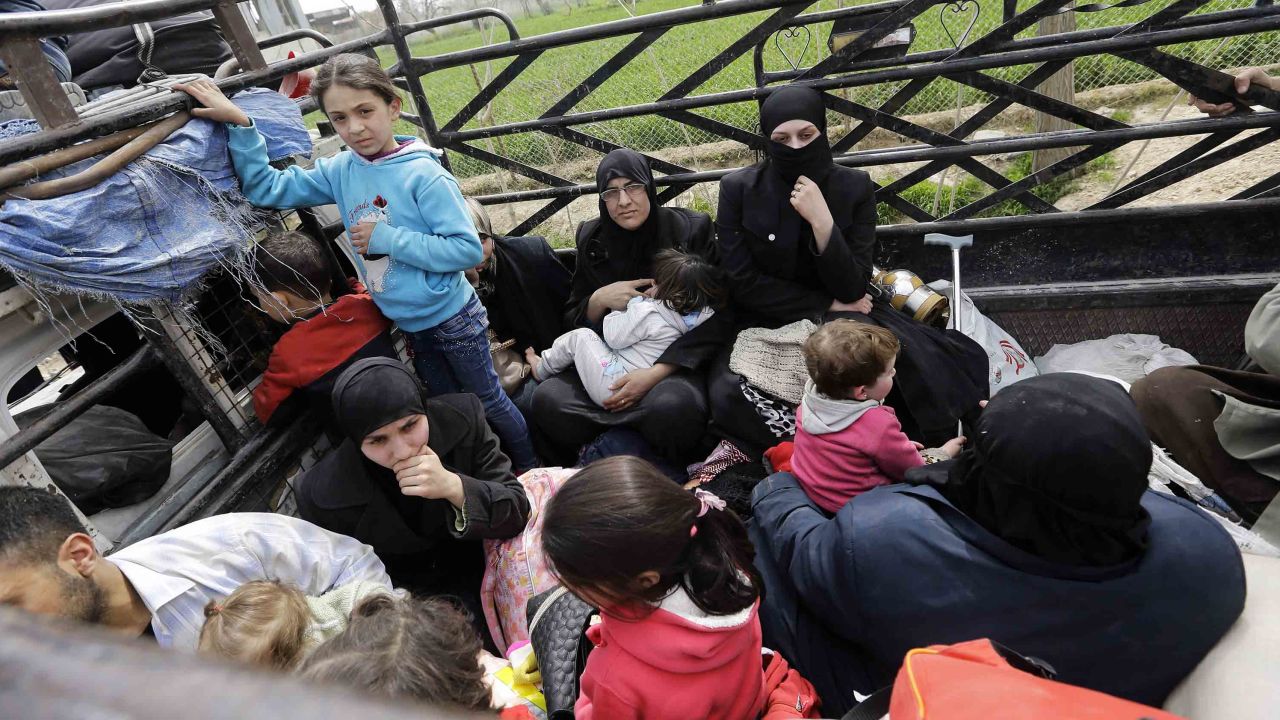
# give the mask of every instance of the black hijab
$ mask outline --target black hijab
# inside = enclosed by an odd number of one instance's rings
[[[761,131],[766,141],[766,151],[769,167],[789,185],[794,184],[799,176],[803,175],[821,185],[834,166],[830,144],[827,135],[826,110],[820,93],[812,88],[801,86],[786,86],[772,93],[761,106],[760,115]],[[802,148],[796,149],[770,139],[773,132],[778,126],[792,120],[804,120],[813,123],[821,134]]]
[[[1002,539],[1045,560],[1076,566],[1111,566],[1137,558],[1146,547],[1149,515],[1140,504],[1152,459],[1151,443],[1133,401],[1118,383],[1074,373],[1056,373],[1023,381],[1000,392],[983,411],[967,446],[955,461],[910,471],[908,481],[942,482],[939,490],[962,512]]]
[[[406,416],[426,413],[422,395],[422,387],[416,375],[400,361],[389,358],[377,357],[358,360],[340,374],[333,387],[331,396],[333,413],[338,425],[347,437],[359,448],[365,437],[379,428]]]
[[[617,149],[607,154],[601,161],[597,169],[596,180],[598,192],[604,192],[611,181],[619,177],[645,184],[650,207],[648,216],[642,225],[634,230],[627,230],[618,225],[609,214],[602,195],[598,200],[600,231],[608,252],[607,263],[615,274],[624,275],[632,268],[642,265],[648,267],[650,260],[659,249],[659,207],[653,175],[646,158],[633,150]]]

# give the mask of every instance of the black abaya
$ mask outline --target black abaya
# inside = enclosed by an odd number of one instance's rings
[[[656,384],[634,407],[616,413],[605,410],[590,400],[575,372],[570,370],[539,384],[533,396],[533,422],[550,442],[557,462],[574,464],[580,447],[611,427],[635,427],[656,451],[673,462],[687,463],[701,458],[708,417],[704,367],[731,338],[731,313],[718,311],[711,319],[677,339],[656,361],[678,367],[679,371]],[[645,224],[633,231],[624,230],[611,219],[602,198],[599,202],[600,217],[583,223],[577,230],[577,261],[565,321],[565,330],[587,326],[601,332],[601,322],[589,323],[585,314],[591,295],[601,288],[614,282],[653,277],[653,260],[662,250],[675,249],[715,259],[711,219],[705,214],[681,208],[658,207],[652,175],[643,156],[628,150],[617,150],[606,156],[597,172],[597,187],[603,191],[614,177],[624,177],[645,184],[651,210]]]
[[[894,332],[902,343],[895,391],[887,398],[911,438],[935,446],[954,436],[958,418],[975,410],[988,391],[987,358],[984,349],[963,335],[922,325],[878,300],[870,315],[828,312],[833,300],[852,304],[867,294],[873,260],[877,252],[874,186],[866,172],[832,165],[820,95],[808,88],[794,87],[775,92],[760,112],[766,132],[791,119],[810,120],[824,133],[799,150],[767,140],[768,160],[722,178],[716,226],[721,265],[730,277],[737,330],[752,327],[778,327],[804,318],[818,323],[841,316],[886,327]],[[773,434],[740,390],[741,377],[728,371],[729,348],[722,349],[709,382],[713,433],[734,442],[751,455],[789,438]],[[790,195],[797,173],[814,180],[822,190],[835,224],[826,248],[818,254],[811,227],[790,204]]]

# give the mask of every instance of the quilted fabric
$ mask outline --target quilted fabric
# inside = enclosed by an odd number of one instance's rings
[[[557,587],[531,598],[526,611],[530,619],[529,633],[541,674],[548,715],[560,711],[572,711],[579,693],[579,680],[584,669],[587,657],[593,646],[584,635],[595,609],[562,587]]]

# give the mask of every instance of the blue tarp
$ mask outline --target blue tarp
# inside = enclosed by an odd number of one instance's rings
[[[9,198],[0,209],[0,263],[38,289],[63,290],[126,302],[181,301],[184,292],[214,267],[238,265],[248,247],[252,219],[248,203],[241,197],[226,147],[227,133],[221,124],[195,119],[132,164],[91,189],[58,198],[37,201]],[[232,98],[249,115],[265,138],[272,161],[295,153],[310,154],[311,142],[295,103],[272,90],[250,89]],[[0,124],[0,139],[39,130],[28,120]],[[91,166],[99,157],[76,163],[39,179],[44,180],[74,174]]]

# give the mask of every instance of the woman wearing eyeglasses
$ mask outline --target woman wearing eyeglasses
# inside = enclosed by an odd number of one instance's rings
[[[582,223],[576,232],[577,260],[564,328],[589,327],[601,332],[603,317],[613,310],[624,310],[630,300],[651,287],[654,256],[669,248],[713,258],[712,220],[706,214],[682,208],[659,207],[652,173],[646,159],[637,152],[621,148],[608,154],[598,166],[596,178],[599,195],[599,218]],[[603,409],[592,401],[574,372],[562,373],[541,383],[535,392],[533,410],[536,424],[553,439],[564,460],[576,459],[577,449],[611,427],[629,426],[639,431],[659,455],[682,463],[697,460],[709,413],[703,377],[698,372],[729,340],[730,320],[719,313],[672,344],[652,368],[633,371],[620,378]]]

